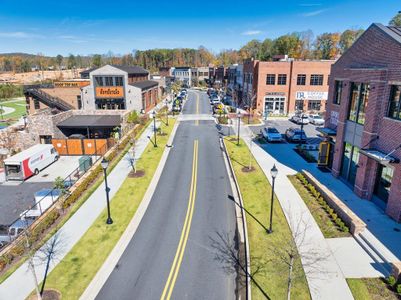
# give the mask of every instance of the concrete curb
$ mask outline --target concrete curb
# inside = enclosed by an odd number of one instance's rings
[[[106,260],[80,298],[81,299],[95,299],[97,295],[105,283],[115,267],[125,250],[135,233],[149,205],[160,178],[169,154],[171,147],[166,147],[153,177],[139,206],[128,226]],[[176,122],[166,145],[171,145],[180,122]]]
[[[220,138],[220,144],[222,151],[224,154],[223,156],[226,168],[229,175],[230,186],[233,191],[233,196],[236,203],[235,208],[237,220],[237,228],[241,243],[244,243],[245,247],[246,273],[247,271],[246,282],[246,292],[245,297],[247,300],[251,300],[251,280],[250,276],[251,272],[250,265],[250,252],[248,238],[248,233],[246,219],[246,215],[244,209],[243,201],[238,182],[226,148],[223,139]],[[241,227],[244,231],[239,230]],[[239,294],[239,300],[241,297]]]

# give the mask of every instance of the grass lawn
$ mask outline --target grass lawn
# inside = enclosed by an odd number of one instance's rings
[[[305,203],[308,207],[319,227],[323,234],[325,238],[350,237],[352,235],[348,232],[345,232],[341,230],[339,226],[331,219],[329,215],[310,193],[302,184],[296,176],[287,176],[296,189]]]
[[[168,128],[161,124],[163,132],[169,133],[167,135],[158,137],[158,141],[159,147],[154,148],[152,144],[148,145],[140,159],[137,163],[137,170],[145,170],[145,176],[137,178],[127,178],[111,201],[111,210],[114,223],[111,226],[106,224],[107,213],[105,209],[80,240],[49,275],[46,288],[53,288],[60,291],[64,299],[77,299],[82,294],[106,259],[125,230],[135,213],[143,197],[157,167],[174,124],[175,120],[171,119]]]
[[[252,165],[256,169],[252,172],[243,172],[242,167],[249,164],[249,150],[242,140],[239,147],[235,142],[231,142],[230,138],[226,138],[225,143],[230,156],[243,198],[245,208],[248,212],[246,216],[250,249],[251,265],[251,274],[259,267],[263,267],[263,271],[253,276],[254,279],[267,295],[272,299],[286,299],[287,285],[288,266],[276,257],[274,248],[279,249],[282,245],[282,241],[292,239],[291,232],[285,217],[277,199],[274,200],[275,204],[273,214],[273,234],[267,234],[266,230],[268,223],[270,208],[270,203],[271,187],[266,177],[254,158],[252,158]],[[310,294],[304,273],[299,259],[295,261],[294,272],[294,279],[291,294],[291,299],[310,299]],[[252,299],[266,299],[263,294],[252,280]]]
[[[385,282],[380,278],[363,278],[361,279],[347,279],[347,282],[355,299],[356,300],[395,300],[400,299],[394,292],[389,289]]]
[[[21,101],[9,102],[0,102],[0,108],[1,110],[1,106],[15,109],[15,111],[9,114],[2,115],[4,120],[11,119],[13,119],[13,122],[8,123],[4,122],[3,123],[1,117],[0,120],[0,126],[6,126],[14,123],[18,121],[22,116],[26,114],[26,111],[25,100],[19,100]]]

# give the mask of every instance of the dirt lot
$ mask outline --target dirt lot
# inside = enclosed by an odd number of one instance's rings
[[[84,69],[77,69],[75,70],[66,70],[58,71],[60,70],[52,71],[40,71],[21,73],[14,73],[10,72],[6,73],[0,73],[0,83],[5,82],[17,83],[22,84],[28,84],[43,80],[62,80],[70,79],[79,78],[80,76],[79,72]]]

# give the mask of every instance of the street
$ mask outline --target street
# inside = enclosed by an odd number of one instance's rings
[[[99,299],[234,299],[236,291],[235,274],[226,272],[224,266],[216,259],[216,255],[221,255],[217,249],[215,241],[219,240],[219,235],[226,237],[233,245],[235,241],[236,223],[234,203],[227,197],[232,194],[228,179],[228,176],[219,145],[219,135],[214,121],[181,121],[174,139],[173,146],[149,206],[136,232],[118,263],[96,298]],[[204,93],[190,91],[182,114],[210,114],[210,107],[207,95]]]

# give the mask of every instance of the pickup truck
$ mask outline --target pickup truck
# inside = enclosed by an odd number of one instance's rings
[[[19,234],[28,226],[33,223],[33,220],[27,219],[23,220],[18,220],[6,229],[3,227],[0,231],[0,249],[10,243],[15,239],[16,239]]]

